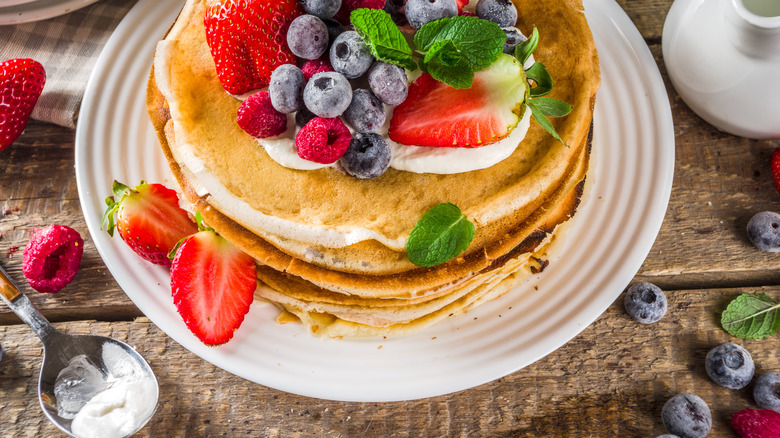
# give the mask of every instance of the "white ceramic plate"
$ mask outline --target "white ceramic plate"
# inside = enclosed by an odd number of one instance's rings
[[[37,21],[55,17],[71,12],[89,5],[96,2],[96,0],[0,0],[0,25],[15,24]]]
[[[670,105],[655,61],[635,27],[614,0],[585,0],[585,9],[599,49],[603,76],[597,103],[593,146],[595,157],[589,197],[576,216],[562,255],[544,272],[498,300],[486,304],[465,315],[453,317],[415,335],[388,339],[354,340],[321,340],[306,333],[300,324],[278,325],[276,308],[255,302],[233,341],[216,349],[204,346],[186,328],[171,301],[168,271],[142,261],[117,237],[111,239],[100,227],[101,215],[113,178],[132,185],[143,179],[175,186],[145,110],[144,95],[154,47],[176,17],[180,6],[154,0],[141,0],[120,24],[101,55],[84,97],[76,138],[76,169],[80,200],[91,235],[105,263],[127,295],[162,330],[191,351],[219,367],[257,383],[293,393],[328,399],[356,401],[389,401],[421,398],[455,392],[497,379],[526,366],[557,349],[594,321],[617,297],[634,276],[650,250],[664,217],[671,189],[674,163],[674,139]]]

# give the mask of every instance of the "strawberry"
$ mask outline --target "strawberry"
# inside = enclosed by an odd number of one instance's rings
[[[4,149],[15,141],[24,130],[34,107],[43,90],[46,78],[43,66],[37,61],[30,59],[11,59],[0,64],[0,150]]]
[[[176,251],[171,270],[171,286],[174,303],[188,328],[206,345],[213,346],[225,343],[231,339],[235,330],[241,325],[253,299],[256,286],[256,269],[254,259],[217,234],[211,228],[204,228],[197,233],[184,239]]]
[[[770,165],[773,178],[776,190],[780,193],[780,148],[776,148],[771,157],[771,161]]]
[[[780,437],[780,414],[772,410],[764,409],[744,409],[733,414],[731,418],[732,426],[741,438],[775,438]]]
[[[114,180],[113,191],[118,201],[113,196],[106,198],[107,209],[104,214],[101,228],[106,225],[108,233],[112,236],[115,226],[123,240],[141,257],[153,263],[164,266],[171,266],[168,254],[179,240],[198,231],[196,225],[190,218],[187,212],[179,207],[179,199],[176,192],[160,184],[148,184],[144,182],[132,189]]]
[[[491,66],[475,73],[472,87],[467,89],[456,89],[434,79],[427,72],[409,86],[408,98],[394,109],[389,129],[389,137],[395,142],[407,145],[449,147],[478,147],[493,143],[507,136],[520,120],[528,88],[522,67],[513,56],[502,54]]]
[[[271,74],[277,66],[288,63],[297,64],[297,59],[288,48],[286,41],[287,30],[292,20],[303,12],[297,0],[208,0],[204,21],[207,42],[214,60],[218,77],[226,91],[237,96],[252,90],[266,87],[269,83]]]

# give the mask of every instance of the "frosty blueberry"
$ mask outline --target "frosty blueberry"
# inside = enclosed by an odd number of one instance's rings
[[[514,55],[515,48],[519,44],[526,41],[528,39],[515,27],[506,27],[502,29],[507,37],[506,41],[504,45],[503,53]]]
[[[290,24],[287,35],[287,41],[289,49],[298,57],[306,59],[315,59],[320,57],[327,49],[329,40],[327,27],[320,19],[313,15],[306,14],[298,17]]]
[[[369,133],[376,132],[384,125],[386,117],[385,109],[382,102],[368,90],[362,89],[353,90],[352,100],[350,104],[343,114],[344,120],[359,133]]]
[[[407,0],[405,8],[405,15],[407,20],[412,27],[416,29],[420,29],[426,23],[448,17],[453,17],[458,15],[458,10],[456,0]]]
[[[268,90],[273,107],[278,111],[282,113],[287,114],[297,111],[303,106],[303,91],[305,84],[304,76],[301,70],[297,66],[290,64],[283,64],[275,69],[271,76]]]
[[[780,252],[780,214],[768,211],[764,211],[753,216],[748,223],[747,228],[747,234],[749,239],[759,250],[767,252]]]
[[[628,314],[637,321],[643,324],[650,324],[658,321],[665,315],[667,308],[667,301],[665,295],[662,290],[653,284],[645,282],[641,282],[633,285],[628,289],[624,298],[624,305]]]
[[[377,98],[386,104],[391,105],[397,105],[403,102],[406,98],[408,94],[408,84],[406,74],[403,68],[395,65],[383,62],[376,62],[369,70],[367,75],[369,85],[372,91]]]
[[[711,349],[706,356],[705,363],[706,372],[714,382],[721,386],[731,389],[742,389],[750,383],[754,374],[755,368],[751,355],[742,347],[733,343],[723,343]]]
[[[342,2],[341,0],[298,0],[301,4],[307,13],[316,16],[321,19],[328,19],[333,17],[337,13],[341,6]]]
[[[671,397],[664,405],[662,409],[662,420],[667,430],[673,434],[677,435],[682,438],[701,438],[706,436],[712,428],[712,417],[711,412],[704,400],[694,394],[682,393]]]
[[[368,47],[359,35],[354,31],[346,31],[339,35],[333,43],[330,49],[330,61],[335,71],[342,73],[347,79],[354,79],[363,75],[370,67],[374,59]]]
[[[499,27],[512,27],[516,24],[518,15],[516,7],[511,0],[480,0],[478,4],[477,3],[476,13],[478,17],[495,23],[499,25]]]
[[[392,156],[391,150],[386,140],[381,136],[377,134],[363,134],[357,133],[350,141],[349,147],[340,160],[341,167],[350,175],[359,179],[370,179],[375,178],[383,174],[389,167]]]
[[[351,102],[352,98],[352,89],[350,84],[343,75],[335,72],[322,72],[314,75],[304,88],[304,101],[306,108],[319,117],[330,118],[340,116],[347,108]]]
[[[771,372],[762,375],[756,379],[753,392],[754,400],[760,408],[773,410],[780,413],[780,373],[775,372]]]

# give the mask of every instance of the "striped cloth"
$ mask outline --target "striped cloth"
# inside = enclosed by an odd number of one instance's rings
[[[0,26],[0,62],[14,58],[31,58],[40,62],[46,71],[46,83],[43,92],[32,113],[32,118],[71,128],[75,128],[81,102],[86,86],[99,54],[107,40],[120,21],[136,2],[135,0],[104,0],[61,16],[37,22]]]

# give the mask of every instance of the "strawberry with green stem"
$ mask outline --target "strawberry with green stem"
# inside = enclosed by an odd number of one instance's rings
[[[104,226],[112,237],[115,227],[124,241],[142,258],[156,264],[169,267],[171,262],[167,254],[181,239],[198,231],[188,213],[179,207],[179,198],[176,192],[160,184],[148,184],[144,181],[133,189],[121,183],[114,180],[112,188],[114,195],[105,199],[107,207],[102,219],[101,230]]]
[[[186,237],[172,250],[170,255],[173,260],[171,270],[171,288],[175,306],[189,329],[205,344],[211,346],[223,344],[230,340],[243,321],[253,300],[257,283],[255,260],[218,234],[213,229],[203,225],[199,212],[196,216],[199,230],[196,234]]]

